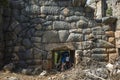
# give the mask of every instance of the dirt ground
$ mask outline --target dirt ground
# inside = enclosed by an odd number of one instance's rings
[[[9,72],[0,71],[0,80],[9,80],[10,77],[14,77],[18,79],[19,80],[52,80],[50,79],[55,80],[60,80],[57,78],[59,78],[68,71],[64,72],[57,72],[56,74],[54,73],[50,73],[45,76],[35,75],[26,75],[17,73],[13,73]]]

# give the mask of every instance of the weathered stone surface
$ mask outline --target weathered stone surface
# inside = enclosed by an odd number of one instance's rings
[[[59,32],[58,30],[60,42],[66,42],[67,39],[69,35],[69,31],[67,30],[60,30]]]
[[[42,24],[43,26],[47,26],[52,24],[52,21],[47,21]]]
[[[68,36],[67,42],[79,42],[83,40],[83,35],[82,34],[74,33],[70,33],[69,38]]]
[[[24,52],[25,51],[25,47],[23,46],[14,46],[14,48],[13,52],[17,52],[21,51],[21,48]]]
[[[55,42],[60,42],[59,38],[58,33],[57,31],[48,31],[44,32],[44,34],[42,38],[42,42],[47,43],[49,43],[52,42],[50,43]]]
[[[98,61],[108,61],[108,57],[107,54],[92,54],[92,58]]]
[[[40,38],[42,37],[32,37],[31,40],[33,42],[40,43],[42,39]]]
[[[66,9],[62,9],[64,10],[61,12],[64,16],[68,16],[70,14],[70,10],[68,8],[64,8]]]
[[[33,50],[33,55],[35,59],[43,60],[42,59],[42,51],[40,49],[36,48],[34,49]]]
[[[96,49],[92,49],[93,54],[106,54],[106,52],[107,52],[105,48],[94,48]]]
[[[77,16],[69,16],[71,17],[67,17],[66,20],[66,21],[71,22],[77,21],[81,18]]]
[[[50,21],[55,20],[55,17],[51,15],[48,15],[46,18],[46,20]]]
[[[111,30],[111,27],[108,25],[104,25],[102,28],[103,31],[107,31]]]
[[[120,39],[118,38],[116,38],[116,47],[119,48],[120,48]]]
[[[120,38],[120,31],[115,31],[115,38]]]
[[[28,39],[24,39],[22,43],[26,48],[31,48],[32,46],[32,42]]]
[[[21,73],[27,75],[32,75],[33,69],[27,68],[29,69],[22,69]]]
[[[94,27],[93,26],[92,31],[101,31],[102,29],[103,28],[99,26],[98,27]]]
[[[70,24],[66,22],[62,21],[56,21],[54,22],[53,23],[53,29],[58,30],[59,30],[62,29],[60,30],[70,29]]]
[[[5,80],[21,80],[19,78],[15,77],[9,77],[5,78]]]
[[[40,14],[40,7],[36,5],[29,5],[31,6],[27,6],[25,9],[25,11],[29,14]]]
[[[114,37],[115,36],[113,31],[107,31],[105,32],[106,36],[110,37]]]
[[[86,21],[82,20],[79,20],[76,25],[78,28],[87,28],[87,26],[88,26]]]
[[[82,32],[84,34],[89,34],[93,31],[89,28],[85,29],[83,29]]]
[[[74,43],[48,43],[50,44],[46,43],[48,44],[44,44],[45,48],[45,50],[49,51],[54,50],[67,50],[67,49],[71,50],[75,50],[76,48],[75,44],[77,43],[73,44]],[[78,44],[78,46],[79,46],[79,45]]]
[[[86,41],[90,39],[89,36],[90,35],[83,35],[83,40]]]
[[[115,44],[115,38],[113,37],[109,37],[108,39],[108,43],[109,42],[113,44]]]
[[[106,50],[108,51],[106,52],[111,53],[116,53],[116,49],[114,48],[110,48]]]
[[[103,23],[106,24],[115,23],[117,19],[116,17],[103,17],[102,20]]]
[[[95,38],[99,39],[103,39],[102,38],[103,35],[95,35]]]
[[[98,40],[97,44],[96,42],[97,46],[98,47],[103,48],[101,47],[106,48],[111,48],[115,47],[115,45],[103,40]]]
[[[16,40],[17,39],[17,35],[15,33],[11,32],[6,32],[6,34],[5,39],[10,40]]]
[[[12,63],[10,63],[6,65],[2,68],[6,71],[7,71],[11,72],[15,67],[16,66]]]
[[[73,22],[69,25],[71,25],[71,29],[76,29],[77,28],[76,23],[77,22]]]
[[[42,26],[43,25],[39,24],[35,26],[36,31],[37,30],[41,30],[42,28]]]
[[[41,37],[44,33],[44,32],[40,30],[41,31],[35,31],[34,36]]]
[[[39,24],[45,22],[45,20],[41,18],[35,18],[34,20],[33,18],[30,22],[33,24]]]
[[[117,53],[110,53],[109,56],[109,61],[110,63],[114,63],[114,62],[118,55]]]
[[[82,44],[82,49],[90,49],[94,47],[94,44],[93,46],[92,41],[83,41]]]
[[[45,6],[57,6],[57,3],[53,1],[46,1],[46,2],[42,4]]]
[[[60,8],[55,6],[51,6],[47,7],[48,6],[42,6],[41,9],[41,13],[44,14],[52,14],[53,15],[61,13],[60,12]]]
[[[82,33],[82,29],[78,28],[79,29],[71,29],[70,28],[69,33]]]
[[[85,7],[85,12],[88,13],[90,13],[94,12],[94,9],[88,6]]]
[[[26,61],[28,59],[33,59],[34,58],[33,53],[33,49],[29,49],[25,51],[25,57]]]

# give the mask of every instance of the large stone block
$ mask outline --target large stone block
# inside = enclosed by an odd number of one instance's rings
[[[46,51],[57,50],[75,50],[76,48],[76,47],[75,43],[70,43],[72,42],[68,43],[48,43],[44,44],[45,49]]]
[[[116,48],[108,48],[107,51],[107,53],[116,53]]]
[[[120,38],[116,38],[116,47],[119,48],[120,48]]]
[[[117,19],[116,17],[103,17],[102,20],[103,23],[106,24],[115,23]]]
[[[83,35],[78,33],[70,33],[69,38],[68,36],[67,42],[79,42],[83,40]]]
[[[108,55],[106,54],[92,54],[92,56],[91,57],[96,60],[99,61],[108,61]]]
[[[105,48],[96,48],[92,49],[93,54],[106,54],[107,52]]]
[[[115,31],[115,38],[120,38],[120,31]]]
[[[41,9],[41,13],[44,14],[50,14],[55,15],[60,13],[60,8],[56,6],[42,6]]]
[[[57,30],[61,30],[70,29],[71,26],[70,23],[69,23],[62,21],[57,21],[53,22],[53,29]]]
[[[102,28],[103,31],[109,31],[113,29],[108,25],[103,25]]]
[[[109,61],[110,63],[114,63],[114,62],[118,56],[118,54],[116,53],[110,53],[109,56]]]
[[[96,47],[103,48],[114,48],[115,46],[115,45],[111,43],[104,40],[98,40],[96,44],[98,46]]]
[[[69,31],[67,30],[60,30],[59,32],[58,30],[60,42],[66,42],[67,39],[69,35]]]
[[[66,21],[70,22],[74,22],[79,20],[81,18],[77,16],[69,16],[71,17],[66,17]]]
[[[114,37],[115,35],[113,31],[107,31],[106,30],[105,35],[109,37]]]
[[[93,26],[92,31],[102,31],[102,27],[98,26],[99,27],[94,27]]]
[[[59,42],[60,42],[58,32],[56,31],[45,31],[43,37],[42,38],[42,42],[46,43]]]

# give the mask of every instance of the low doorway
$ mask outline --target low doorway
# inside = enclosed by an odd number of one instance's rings
[[[57,69],[55,70],[60,71],[66,70],[70,68],[74,65],[75,59],[75,51],[73,50],[54,50],[53,52],[52,50],[53,56],[53,60],[52,61],[53,65],[53,69]]]

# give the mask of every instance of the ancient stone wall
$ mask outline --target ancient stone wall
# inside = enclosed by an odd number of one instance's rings
[[[120,44],[120,0],[112,0],[112,6],[113,12],[113,16],[117,17],[116,28],[115,34],[116,44],[117,53],[120,55],[120,50],[119,52]]]
[[[94,9],[91,8],[87,6],[83,6],[85,5],[85,0],[80,0],[78,3],[80,4],[73,3],[72,1],[66,0],[15,0],[10,0],[10,4],[11,8],[9,9],[4,10],[4,27],[3,32],[4,30],[5,46],[5,53],[4,57],[6,64],[12,62],[16,63],[20,67],[36,66],[40,66],[41,65],[44,69],[48,69],[48,67],[47,66],[51,64],[52,56],[51,51],[56,49],[61,50],[65,49],[70,50],[75,50],[75,52],[79,51],[80,49],[80,53],[82,50],[82,57],[87,56],[100,61],[108,61],[109,59],[109,54],[111,54],[115,55],[116,51],[115,45],[114,24],[116,22],[116,18],[112,17],[106,17],[98,20],[94,20]]]

